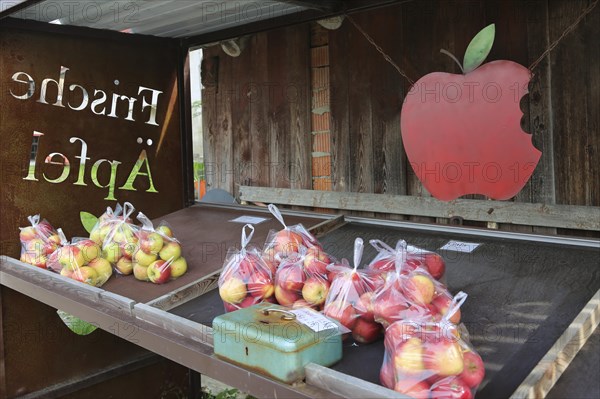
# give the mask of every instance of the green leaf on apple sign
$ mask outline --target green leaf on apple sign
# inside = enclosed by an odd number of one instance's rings
[[[471,72],[481,65],[486,58],[488,56],[494,41],[495,35],[495,24],[491,24],[480,31],[471,41],[466,50],[463,61],[463,70],[465,74]]]
[[[57,312],[61,319],[70,330],[78,335],[87,335],[91,333],[97,329],[97,327],[78,318],[63,311],[59,310]]]
[[[98,221],[98,218],[92,214],[87,212],[81,211],[80,214],[80,219],[83,226],[88,233],[92,233],[91,232]]]

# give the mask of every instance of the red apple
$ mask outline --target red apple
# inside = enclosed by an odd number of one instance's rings
[[[242,308],[246,308],[252,306],[257,303],[260,302],[260,299],[252,296],[247,296],[246,298],[236,305],[237,307]]]
[[[352,335],[355,341],[365,344],[370,343],[375,341],[381,337],[382,327],[380,324],[373,322],[367,321],[363,319],[359,318],[356,322],[355,326],[352,330]]]
[[[395,271],[395,258],[391,257],[386,257],[373,262],[367,267],[371,270],[383,272]]]
[[[47,268],[47,259],[45,255],[32,253],[30,252],[24,252],[21,254],[20,261],[26,263],[27,263],[34,266],[45,269]]]
[[[424,263],[426,268],[433,277],[438,280],[444,275],[446,266],[444,261],[442,257],[435,253],[427,253],[424,257]]]
[[[307,279],[303,286],[302,291],[302,295],[305,300],[310,303],[314,305],[320,305],[324,303],[328,295],[330,286],[328,281],[321,277],[312,277]]]
[[[224,301],[223,302],[224,308],[226,313],[232,312],[233,311],[238,310],[238,307],[228,302]]]
[[[416,273],[405,280],[404,291],[407,295],[408,298],[420,304],[428,304],[432,302],[435,292],[435,286],[433,281],[428,275]]]
[[[417,379],[406,378],[402,378],[397,380],[394,386],[394,390],[398,392],[402,393],[412,398],[419,399],[429,399],[429,395],[430,387],[426,381]]]
[[[278,285],[276,285],[274,291],[276,300],[280,305],[290,307],[298,300],[300,299],[300,295],[295,291],[290,291],[285,289]]]
[[[157,284],[161,284],[165,283],[169,281],[171,276],[171,271],[170,264],[163,260],[157,260],[152,263],[148,266],[147,271],[148,279],[153,283]]]
[[[330,302],[325,305],[324,312],[325,315],[338,321],[344,326],[352,331],[356,323],[358,316],[353,306],[341,300],[336,301]]]
[[[274,293],[274,286],[271,280],[258,272],[254,272],[250,277],[248,281],[248,291],[252,297],[264,298],[271,297]]]
[[[291,291],[296,291],[300,292],[302,290],[306,277],[302,266],[294,263],[285,263],[278,268],[276,275],[276,283],[286,290]]]
[[[153,232],[146,234],[140,238],[139,243],[140,247],[145,253],[150,254],[158,254],[163,247],[164,243],[163,237],[159,234],[155,232]]]
[[[432,333],[433,339],[428,339],[424,346],[425,362],[427,369],[432,371],[441,376],[449,376],[458,375],[462,373],[464,369],[464,365],[463,356],[461,348],[456,340],[445,336],[444,331],[436,333]]]
[[[305,268],[309,274],[314,274],[327,275],[327,267],[331,261],[328,255],[317,247],[309,248],[303,262]]]
[[[439,399],[472,399],[473,395],[469,386],[462,380],[456,377],[446,377],[434,383],[431,388],[432,398]]]
[[[375,295],[374,293],[369,291],[362,294],[359,298],[355,306],[356,310],[359,315],[363,320],[373,322],[374,320],[374,307],[373,302]]]
[[[394,363],[396,372],[404,374],[419,374],[425,370],[424,356],[425,358],[423,342],[418,337],[411,337],[402,341],[394,347],[397,349],[394,352]]]
[[[447,313],[452,302],[452,297],[444,293],[439,293],[441,294],[436,295],[432,302],[432,303],[438,310],[441,316],[445,316]],[[460,308],[450,317],[449,321],[455,324],[459,324],[461,317],[461,313]]]
[[[523,116],[519,101],[527,92],[527,87],[532,75],[529,69],[512,61],[498,60],[479,66],[482,61],[469,64],[467,60],[475,60],[470,50],[465,56],[464,74],[455,74],[436,72],[424,76],[413,85],[404,101],[401,113],[401,132],[404,145],[411,167],[428,192],[438,200],[449,201],[467,194],[482,194],[497,200],[506,200],[515,196],[525,185],[530,178],[542,154],[532,145],[532,136],[522,130],[520,122]],[[485,28],[487,33],[493,30],[493,25]],[[492,41],[488,41],[488,52]]]
[[[463,372],[460,375],[461,378],[469,387],[474,388],[481,384],[485,375],[485,368],[481,357],[477,353],[470,351],[466,352],[463,352],[464,368]]]
[[[297,233],[287,229],[283,229],[276,233],[273,239],[273,247],[276,253],[289,254],[294,252],[298,252],[300,247],[304,243],[301,235]]]
[[[382,385],[390,389],[394,389],[395,381],[394,371],[393,364],[386,358],[383,363],[381,368],[379,377]]]
[[[390,287],[390,289],[379,294],[373,299],[373,309],[374,319],[377,321],[388,325],[399,319],[401,314],[408,308],[407,300],[402,293]]]

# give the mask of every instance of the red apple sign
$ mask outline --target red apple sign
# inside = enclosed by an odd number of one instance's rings
[[[495,199],[504,200],[515,196],[529,180],[541,156],[541,152],[533,146],[530,135],[520,129],[520,121],[523,115],[518,102],[527,92],[527,86],[531,76],[530,71],[522,65],[507,60],[493,61],[480,66],[489,53],[494,37],[494,24],[478,33],[468,46],[461,68],[464,75],[439,72],[430,73],[417,81],[406,96],[401,113],[401,129],[404,146],[412,168],[426,189],[437,199],[448,201],[467,194],[483,194]]]

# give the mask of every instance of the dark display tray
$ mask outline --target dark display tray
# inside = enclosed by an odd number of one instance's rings
[[[463,321],[469,331],[471,341],[484,360],[486,367],[486,377],[477,394],[477,398],[490,398],[509,397],[518,387],[571,323],[600,287],[599,248],[560,243],[555,239],[548,243],[534,237],[530,240],[494,237],[457,231],[446,232],[394,227],[356,221],[347,224],[321,238],[326,250],[338,258],[351,258],[355,237],[362,237],[366,242],[370,239],[380,239],[393,246],[399,238],[425,249],[436,251],[451,239],[481,244],[471,253],[440,251],[447,263],[447,283],[451,292],[464,291],[470,295],[462,309]],[[346,340],[343,359],[332,369],[378,384],[379,368],[383,358],[383,345],[382,341],[369,345],[359,345]],[[210,326],[213,318],[224,312],[216,289],[170,311],[191,320]],[[362,261],[367,262],[374,257],[375,251],[368,245]]]

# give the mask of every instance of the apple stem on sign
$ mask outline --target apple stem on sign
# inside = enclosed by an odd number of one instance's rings
[[[442,53],[448,56],[453,60],[455,61],[455,62],[459,67],[462,73],[465,74],[464,70],[461,64],[458,60],[453,54],[448,51],[444,49],[440,49],[440,53]]]

